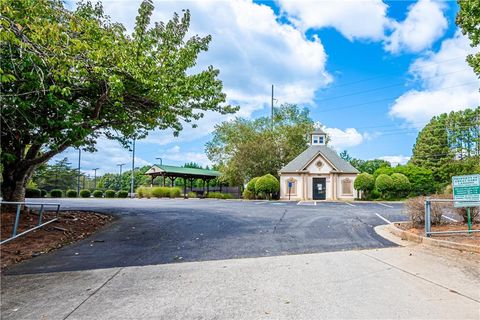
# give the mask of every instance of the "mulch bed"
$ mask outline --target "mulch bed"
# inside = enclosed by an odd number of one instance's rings
[[[37,229],[25,235],[1,245],[1,252],[0,261],[2,270],[6,267],[24,260],[29,259],[62,247],[85,238],[92,234],[112,221],[113,217],[109,215],[95,213],[91,212],[73,211],[63,211],[59,213],[59,220],[51,223],[42,228]],[[15,212],[5,212],[2,210],[0,217],[1,234],[0,235],[2,240],[9,238],[12,233],[15,216]],[[35,212],[22,212],[17,234],[37,225],[38,223],[38,216]],[[46,222],[55,217],[55,212],[46,212],[43,216],[43,222]]]
[[[458,243],[475,245],[480,247],[480,232],[475,232],[470,234],[466,233],[458,234],[438,234],[432,235],[432,238],[454,242]],[[446,223],[443,223],[439,225],[431,225],[431,231],[443,231],[464,230],[468,230],[467,224],[462,222],[450,222]],[[410,223],[397,223],[394,225],[399,228],[418,235],[425,236],[425,231],[423,226],[415,226]],[[472,230],[480,230],[480,224],[475,222],[472,226]]]

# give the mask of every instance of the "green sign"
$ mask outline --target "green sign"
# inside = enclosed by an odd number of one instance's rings
[[[471,207],[480,205],[480,174],[476,174],[474,175],[456,176],[452,178],[453,194],[455,200],[454,205],[456,207]],[[460,199],[462,201],[456,201]]]

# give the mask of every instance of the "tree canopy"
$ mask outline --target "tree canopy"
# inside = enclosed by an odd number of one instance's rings
[[[208,50],[210,36],[201,37],[197,35],[187,38],[190,22],[189,10],[182,12],[181,16],[174,14],[170,21],[156,23],[151,27],[151,18],[154,7],[151,0],[144,0],[140,6],[133,33],[128,35],[124,26],[110,21],[103,11],[101,4],[93,5],[89,2],[81,2],[74,11],[68,11],[60,0],[7,0],[1,2],[0,35],[1,42],[0,79],[2,87],[1,126],[3,178],[2,193],[5,200],[22,200],[26,181],[36,167],[69,147],[81,147],[93,152],[96,140],[101,134],[125,143],[132,137],[145,138],[149,130],[171,128],[177,135],[185,124],[200,119],[206,111],[225,113],[235,112],[237,108],[225,104],[226,97],[222,90],[222,84],[218,77],[219,71],[212,66],[192,72],[200,53]]]
[[[476,0],[462,0],[458,2],[460,9],[457,15],[456,20],[457,25],[462,28],[462,33],[468,36],[471,42],[471,46],[474,47],[478,46],[480,43],[480,1]],[[467,61],[477,75],[480,77],[480,53],[478,50],[476,53],[467,56]]]
[[[302,109],[295,105],[285,104],[274,110],[273,125],[270,117],[263,117],[253,120],[239,118],[216,125],[212,140],[206,144],[206,152],[209,159],[219,166],[223,179],[227,182],[234,185],[242,185],[251,178],[269,173],[277,177],[280,169],[306,149],[308,145],[306,135],[313,130],[313,122],[309,115],[308,109]]]

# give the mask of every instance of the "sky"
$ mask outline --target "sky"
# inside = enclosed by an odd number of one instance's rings
[[[145,140],[136,142],[135,166],[142,166],[160,162],[155,158],[162,158],[163,164],[178,165],[193,161],[203,165],[211,165],[204,151],[216,124],[241,116],[251,119],[270,115],[271,86],[274,85],[275,107],[285,103],[293,103],[309,109],[312,120],[322,122],[331,138],[330,146],[338,151],[346,150],[354,157],[362,159],[385,159],[394,165],[406,163],[411,155],[417,134],[433,115],[480,105],[479,80],[465,61],[465,55],[480,50],[471,47],[468,39],[454,23],[458,7],[457,2],[424,0],[414,1],[306,1],[300,0],[254,1],[248,0],[200,1],[155,1],[152,22],[167,21],[175,13],[188,8],[191,12],[191,35],[213,35],[209,50],[199,57],[197,69],[211,65],[219,69],[229,104],[241,106],[236,115],[207,114],[197,122],[198,128],[185,126],[179,137],[174,138],[171,131],[152,131]],[[132,154],[114,141],[99,139],[96,153],[81,152],[81,171],[93,175],[92,168],[99,168],[98,174],[119,171],[117,164],[125,163],[127,168],[131,167]],[[128,30],[132,31],[140,1],[120,0],[104,0],[102,5],[112,21],[121,22]],[[69,149],[55,157],[52,161],[67,157],[75,168],[78,161],[78,150]]]

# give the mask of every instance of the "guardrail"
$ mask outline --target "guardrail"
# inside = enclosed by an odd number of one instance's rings
[[[53,222],[58,220],[59,216],[60,204],[58,203],[45,203],[23,202],[7,202],[1,201],[0,205],[16,205],[16,213],[11,237],[8,238],[0,242],[0,245],[15,239],[37,229],[41,228]],[[19,222],[20,222],[21,208],[26,206],[33,207],[39,207],[38,217],[39,216],[38,222],[36,226],[27,230],[17,234]],[[43,216],[45,207],[56,207],[56,213],[55,218],[43,223]]]
[[[469,233],[480,232],[480,230],[472,230],[471,228],[470,213],[468,213],[468,230],[462,230],[440,231],[431,231],[431,202],[450,203],[464,202],[467,203],[474,204],[473,207],[480,206],[480,202],[472,202],[472,200],[465,200],[443,199],[439,199],[437,198],[431,199],[427,197],[425,201],[425,237],[429,237],[433,234],[448,234]]]

